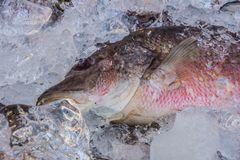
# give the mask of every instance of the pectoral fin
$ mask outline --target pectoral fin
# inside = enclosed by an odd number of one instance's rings
[[[193,61],[193,58],[197,56],[199,52],[197,46],[197,41],[195,38],[191,37],[183,41],[171,50],[168,56],[163,60],[158,68],[154,74],[153,72],[153,79],[158,79],[159,84],[164,87],[163,88],[169,89],[173,89],[178,88],[181,84],[182,79],[186,78],[186,77],[191,75],[191,68],[189,68],[188,64]]]
[[[167,70],[171,69],[174,71],[175,71],[181,66],[185,66],[185,64],[192,60],[192,58],[197,56],[199,52],[197,46],[197,41],[195,38],[191,37],[183,41],[171,50],[167,57],[162,61],[160,67]]]

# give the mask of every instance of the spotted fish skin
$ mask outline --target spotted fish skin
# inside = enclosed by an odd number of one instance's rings
[[[216,27],[206,28],[213,33],[210,34],[197,28],[182,26],[180,27],[165,27],[141,30],[133,33],[118,42],[111,44],[107,44],[88,58],[79,61],[71,70],[63,81],[47,90],[39,97],[37,104],[40,105],[60,99],[67,99],[76,105],[82,108],[108,106],[113,109],[119,108],[119,112],[108,118],[111,121],[118,121],[135,124],[152,122],[160,116],[178,111],[190,106],[199,106],[216,107],[237,102],[239,95],[239,86],[240,42],[239,35],[230,33],[221,28]],[[176,65],[168,64],[162,65],[166,58],[174,52],[178,52],[182,49],[175,49],[180,44],[188,39],[192,36],[195,40],[198,56],[182,61]],[[228,42],[221,38],[220,33],[223,32],[232,38],[234,42]],[[167,82],[167,87],[162,84],[162,77],[170,76]],[[175,60],[171,63],[174,63],[179,60]],[[182,57],[176,54],[178,58]],[[182,47],[183,52],[185,47]]]

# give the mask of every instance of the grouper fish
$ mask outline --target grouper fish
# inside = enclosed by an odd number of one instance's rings
[[[103,44],[102,48],[97,51],[87,58],[81,60],[72,68],[63,81],[56,85],[48,89],[38,98],[37,105],[42,105],[60,99],[66,99],[73,105],[83,110],[91,108],[95,108],[97,113],[104,116],[109,121],[122,122],[130,124],[144,124],[152,122],[165,115],[175,113],[182,110],[187,107],[205,107],[219,109],[239,104],[240,100],[240,47],[239,38],[233,34],[234,43],[222,41],[219,34],[213,34],[209,37],[200,29],[193,27],[179,26],[177,27],[164,27],[140,30],[132,33],[119,42],[108,44]]]

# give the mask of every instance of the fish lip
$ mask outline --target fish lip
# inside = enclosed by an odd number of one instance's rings
[[[44,97],[46,96],[42,97],[41,96],[37,99],[36,106],[39,106],[47,104],[61,99],[64,99],[64,97],[54,98],[50,98],[52,97],[48,98]]]
[[[42,95],[37,99],[36,106],[39,106],[44,104],[43,100],[43,96]]]
[[[37,100],[36,105],[37,106],[39,106],[47,104],[58,100],[66,100],[71,104],[70,102],[73,102],[73,104],[80,104],[78,100],[73,97],[69,96],[68,93],[64,92],[51,92],[47,91],[43,93],[42,93]]]
[[[39,106],[43,104],[41,101],[41,100],[38,99],[36,103],[36,106]]]
[[[38,98],[36,104],[36,106],[38,106],[50,103],[51,102],[57,100],[62,98],[60,97],[55,97],[51,95],[55,95],[48,92],[45,92],[41,94]]]

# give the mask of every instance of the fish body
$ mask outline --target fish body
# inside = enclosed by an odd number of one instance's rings
[[[204,46],[203,42],[207,41],[201,30],[191,27],[169,27],[165,28],[160,28],[141,30],[131,34],[121,41],[106,46],[96,52],[91,56],[75,65],[63,81],[44,92],[38,99],[38,104],[44,104],[59,99],[67,99],[76,105],[83,109],[92,107],[97,108],[100,112],[104,112],[104,108],[108,108],[107,112],[99,114],[106,116],[111,121],[119,121],[131,124],[148,123],[153,121],[163,115],[176,112],[189,106],[204,107],[211,107],[216,108],[228,104],[232,105],[238,103],[240,91],[239,87],[240,79],[239,73],[240,69],[240,63],[236,57],[240,50],[239,43],[232,45],[229,47],[234,55],[230,55],[224,56],[218,48],[221,42],[217,40],[215,42],[216,46],[211,48],[217,48],[216,50]]]
[[[121,121],[125,121],[125,122],[130,124],[151,122],[164,115],[169,114],[175,113],[184,109],[188,107],[205,107],[213,109],[223,109],[223,107],[230,107],[235,106],[240,104],[240,77],[238,73],[240,73],[240,65],[237,66],[235,71],[230,64],[228,67],[221,70],[217,66],[215,69],[197,68],[198,64],[194,63],[188,66],[193,70],[190,77],[180,81],[182,82],[176,82],[175,86],[170,86],[170,89],[162,89],[155,80],[151,80],[143,82],[139,87],[134,96],[126,107],[122,112],[120,117]],[[117,119],[113,115],[112,120],[119,120]]]

